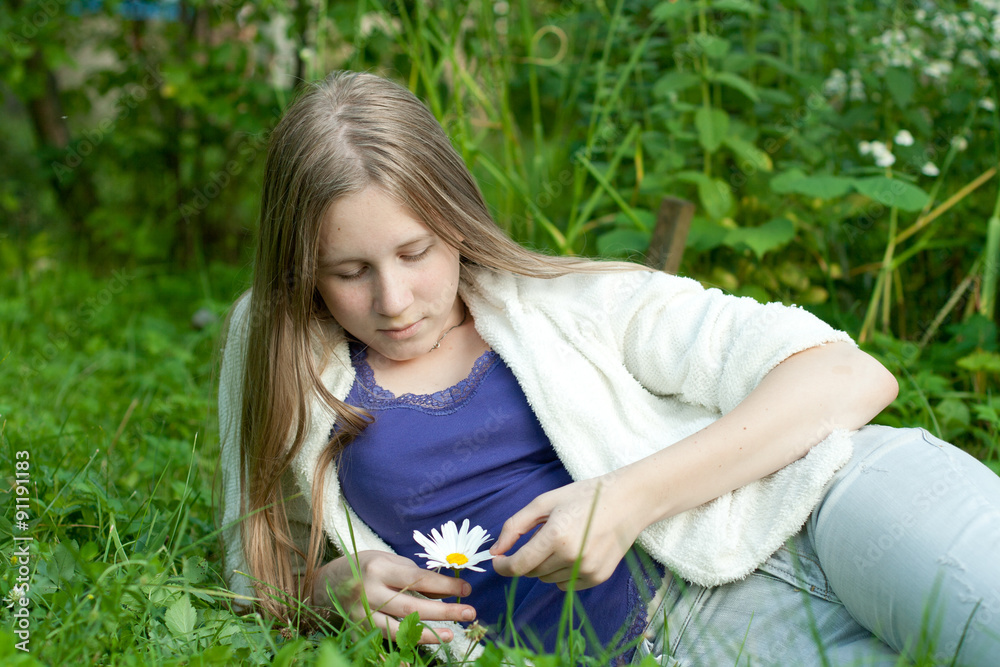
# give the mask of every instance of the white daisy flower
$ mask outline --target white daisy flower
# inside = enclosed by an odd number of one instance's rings
[[[858,145],[858,149],[861,155],[869,155],[872,151],[872,147],[871,142],[865,141],[861,141]]]
[[[931,177],[935,177],[939,175],[940,171],[938,167],[932,162],[928,162],[921,168],[921,172],[925,175]]]
[[[897,144],[903,146],[910,146],[914,144],[914,139],[912,135],[909,131],[904,129],[899,131],[895,136],[894,141]]]
[[[996,104],[992,98],[987,97],[980,100],[978,106],[983,109],[990,112],[994,111],[996,108]]]
[[[430,538],[415,530],[412,537],[427,551],[416,555],[428,559],[427,568],[468,569],[479,572],[486,571],[475,566],[479,563],[494,558],[488,551],[477,552],[480,547],[490,539],[490,535],[481,526],[476,526],[471,529],[469,520],[465,518],[460,530],[452,520],[443,525],[440,534],[437,529],[432,529]]]

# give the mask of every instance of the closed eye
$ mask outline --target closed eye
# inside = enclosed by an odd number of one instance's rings
[[[403,255],[402,257],[403,261],[412,262],[418,261],[426,257],[429,252],[430,246],[419,253],[407,255]]]
[[[367,267],[363,266],[356,271],[346,274],[336,274],[336,277],[341,280],[348,281],[357,280],[363,277],[367,271]],[[418,253],[405,255],[401,255],[401,259],[406,262],[417,262],[426,258],[430,250],[430,246]]]
[[[352,273],[348,274],[336,274],[336,277],[341,280],[348,281],[360,279],[364,274],[367,268],[363,267],[360,269]]]

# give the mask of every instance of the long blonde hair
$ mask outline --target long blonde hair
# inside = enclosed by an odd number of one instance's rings
[[[290,106],[270,137],[263,186],[255,266],[249,308],[239,438],[243,505],[242,546],[263,609],[287,621],[293,621],[292,602],[299,588],[290,560],[295,552],[306,561],[305,592],[311,591],[322,548],[323,479],[335,456],[372,420],[370,415],[339,400],[320,382],[320,362],[313,352],[319,333],[318,320],[330,318],[315,286],[321,222],[331,203],[373,184],[405,206],[443,240],[459,250],[462,261],[500,271],[540,277],[556,277],[570,272],[620,269],[627,265],[548,256],[526,249],[511,240],[493,221],[479,188],[434,116],[408,89],[370,73],[336,72],[310,87]],[[319,458],[313,486],[312,525],[307,555],[300,552],[291,538],[279,480],[299,452],[307,431],[310,398],[317,396],[336,411],[338,431]],[[282,590],[290,599],[273,595]],[[329,349],[330,340],[317,341]]]

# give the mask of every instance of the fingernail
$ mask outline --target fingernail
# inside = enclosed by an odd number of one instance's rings
[[[465,609],[462,613],[463,620],[470,621],[475,618],[475,612],[471,609]]]

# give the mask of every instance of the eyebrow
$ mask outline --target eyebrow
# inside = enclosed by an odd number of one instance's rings
[[[319,268],[328,269],[344,264],[354,262],[363,262],[368,261],[364,258],[360,257],[345,257],[341,258],[334,256],[320,256],[318,263]],[[396,246],[395,251],[399,251],[422,242],[432,240],[433,236],[428,233],[422,233],[417,236],[403,242]]]

